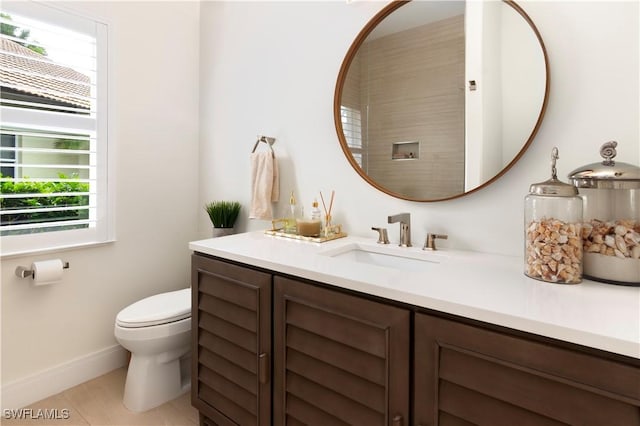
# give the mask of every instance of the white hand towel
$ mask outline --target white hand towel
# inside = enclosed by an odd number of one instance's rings
[[[249,218],[255,219],[272,220],[272,208],[271,203],[279,201],[279,183],[277,161],[271,152],[251,153],[251,167],[252,199]]]

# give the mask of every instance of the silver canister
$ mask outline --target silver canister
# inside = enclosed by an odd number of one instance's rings
[[[551,179],[530,185],[530,192],[525,198],[525,275],[532,278],[548,282],[566,284],[574,284],[582,282],[582,260],[583,256],[581,236],[582,212],[582,200],[578,195],[578,191],[574,186],[557,180],[556,161],[558,157],[558,148],[553,148],[551,161],[552,175]]]
[[[599,281],[614,284],[640,286],[640,167],[612,160],[616,155],[617,142],[613,141],[604,144],[599,151],[604,161],[580,167],[569,174],[569,180],[578,189],[583,201],[583,219],[582,233],[584,256],[583,268],[585,277]]]

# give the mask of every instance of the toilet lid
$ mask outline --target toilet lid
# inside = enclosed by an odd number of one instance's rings
[[[116,318],[116,324],[122,327],[131,328],[144,327],[172,322],[191,317],[191,289],[187,288],[181,290],[158,294],[143,299],[128,306],[119,312]]]

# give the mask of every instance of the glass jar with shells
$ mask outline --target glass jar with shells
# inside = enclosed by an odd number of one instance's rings
[[[600,154],[605,160],[578,168],[569,175],[571,183],[577,187],[584,202],[584,222],[582,228],[584,251],[584,273],[585,277],[604,282],[615,284],[640,286],[640,167],[613,160],[616,155],[617,141],[611,141],[601,145]]]
[[[573,186],[562,182],[557,179],[556,161],[559,157],[557,148],[553,148],[551,161],[552,175],[551,179],[530,185],[530,192],[525,198],[525,275],[546,282],[566,284],[574,284],[582,282],[582,269],[583,247],[581,237],[581,229],[583,209],[582,199],[578,195],[578,190]]]

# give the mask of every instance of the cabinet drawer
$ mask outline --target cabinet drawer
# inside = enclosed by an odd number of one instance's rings
[[[595,356],[423,314],[416,314],[415,327],[415,424],[432,424],[553,425],[560,424],[591,425],[640,425],[640,368],[600,358]]]

